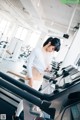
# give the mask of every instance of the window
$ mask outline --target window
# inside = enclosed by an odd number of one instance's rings
[[[7,25],[8,21],[7,21],[4,19],[2,19],[0,25],[0,31],[3,33],[4,32]]]
[[[36,45],[39,39],[40,35],[40,33],[34,32],[33,32],[29,41],[28,40],[28,45],[32,46],[30,47],[33,48],[36,46]]]
[[[19,39],[24,41],[27,35],[28,31],[26,28],[22,27],[19,26],[16,33],[15,37]]]

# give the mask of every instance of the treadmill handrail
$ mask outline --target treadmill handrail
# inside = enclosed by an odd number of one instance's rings
[[[41,93],[38,91],[30,87],[31,86],[25,85],[25,84],[19,81],[17,81],[17,80],[9,76],[7,74],[4,74],[4,73],[0,72],[0,77],[7,81],[15,85],[15,86],[18,86],[20,88],[26,91],[26,92],[29,92],[31,94],[35,95],[36,97],[40,98],[41,100],[46,100],[47,98],[46,98],[46,95],[49,97],[50,96],[49,94],[44,94],[44,93]],[[51,95],[52,95],[52,94]]]
[[[29,94],[29,93],[24,91],[18,87],[17,87],[10,83],[1,78],[0,79],[0,86],[2,86],[5,90],[5,88],[14,93],[22,98],[27,99],[27,100],[32,102],[34,105],[34,101],[36,101],[36,106],[37,104],[40,108],[41,100],[34,96],[35,95]],[[31,98],[32,96],[33,98],[34,99]]]
[[[80,82],[80,78],[75,81],[72,82],[70,87],[69,87],[65,89],[64,90],[65,91],[60,91],[62,92],[56,94],[52,93],[50,94],[46,94],[40,93],[40,92],[35,90],[35,89],[32,88],[27,85],[25,85],[25,84],[18,81],[5,74],[1,72],[0,73],[0,77],[1,77],[5,80],[15,85],[16,86],[17,86],[22,89],[26,91],[27,92],[28,92],[33,95],[41,99],[42,100],[44,100],[51,101],[55,99],[59,96],[63,94],[63,92],[65,92],[67,90],[69,90],[67,89],[73,87],[74,83],[78,82],[79,80]],[[6,80],[6,78],[7,78],[7,79]],[[62,87],[62,89],[63,89],[63,88]]]
[[[2,87],[7,89],[12,92],[18,95],[19,96],[20,96],[26,100],[36,105],[42,109],[43,111],[47,113],[53,118],[55,114],[55,108],[50,108],[48,107],[52,104],[50,102],[43,100],[43,101],[31,94],[27,92],[22,90],[18,87],[17,87],[12,84],[8,82],[3,79],[0,78],[0,86],[2,86]]]
[[[0,73],[0,77],[9,82],[13,84],[26,91],[30,93],[35,95],[35,96],[40,98],[43,99],[44,98],[44,94],[43,94],[36,90],[27,85],[26,85],[23,83],[19,81],[18,81],[15,79],[9,76],[8,75],[1,72]]]

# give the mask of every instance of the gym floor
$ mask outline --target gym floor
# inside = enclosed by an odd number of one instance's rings
[[[24,63],[24,61],[23,60],[19,60],[15,62],[10,60],[6,60],[4,59],[0,61],[0,71],[4,73],[7,73],[8,75],[7,71],[11,71],[20,73],[23,69],[23,67],[22,67]],[[8,74],[11,76],[14,76],[12,75]]]

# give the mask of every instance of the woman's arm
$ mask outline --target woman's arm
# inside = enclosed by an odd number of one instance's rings
[[[27,65],[27,77],[29,81],[29,84],[32,88],[33,75],[32,74],[32,69],[33,65],[32,67],[33,63],[34,59],[35,59],[36,53],[35,48],[31,53],[28,60]]]

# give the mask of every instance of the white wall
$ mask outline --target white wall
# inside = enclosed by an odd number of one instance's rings
[[[36,45],[36,46],[40,46],[39,47],[43,45],[45,39],[46,33],[45,32],[41,32],[40,36]]]
[[[71,44],[72,40],[71,37],[72,39],[72,34],[69,38],[69,39],[64,38],[60,39],[61,41],[61,45],[60,50],[57,55],[56,57],[56,61],[59,62],[64,61],[66,55],[69,48]]]
[[[67,54],[63,63],[61,67],[64,67],[69,65],[73,65],[74,66],[75,61],[80,52],[80,30],[79,28],[78,32],[77,32],[75,37],[69,50]]]

